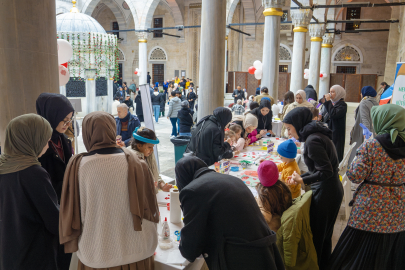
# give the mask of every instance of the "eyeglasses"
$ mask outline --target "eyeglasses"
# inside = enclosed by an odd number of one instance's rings
[[[67,121],[63,121],[64,125],[62,126],[66,126],[70,124],[73,120],[74,119],[71,119]]]

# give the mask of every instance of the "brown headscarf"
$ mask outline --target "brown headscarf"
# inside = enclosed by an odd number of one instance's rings
[[[6,134],[5,143],[3,149],[3,153],[0,157],[0,175],[12,173],[20,171],[32,166],[37,165],[42,166],[38,160],[38,157],[52,136],[52,129],[48,121],[42,117],[36,114],[26,114],[15,118],[8,123],[6,130]]]
[[[155,223],[159,223],[159,211],[156,198],[153,178],[146,163],[139,160],[134,152],[122,147],[128,163],[128,185],[130,205],[130,210],[132,214],[134,231],[142,231],[142,220],[145,219]],[[80,210],[80,198],[78,172],[82,157],[88,155],[86,153],[73,156],[68,163],[63,182],[63,186],[60,207],[59,229],[60,243],[65,245],[65,253],[71,253],[78,250],[78,239],[82,231],[82,226]],[[104,112],[94,112],[87,115],[83,121],[83,141],[88,152],[104,148],[111,148],[116,147],[116,124],[113,116]]]

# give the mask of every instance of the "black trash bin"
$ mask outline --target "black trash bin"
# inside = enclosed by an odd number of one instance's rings
[[[171,141],[174,145],[175,155],[175,162],[177,165],[178,160],[179,160],[182,158],[185,151],[191,139],[191,137],[187,136],[179,136],[172,138]]]

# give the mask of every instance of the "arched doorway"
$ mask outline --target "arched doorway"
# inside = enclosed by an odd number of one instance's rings
[[[152,80],[151,83],[156,84],[154,83],[159,82],[159,84],[163,85],[165,78],[165,64],[167,60],[167,55],[164,49],[160,47],[156,47],[151,50],[151,51],[149,55],[149,61],[152,65],[152,72],[151,76]]]

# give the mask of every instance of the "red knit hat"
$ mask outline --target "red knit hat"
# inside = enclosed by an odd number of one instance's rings
[[[260,181],[263,186],[268,187],[272,186],[278,181],[279,177],[279,172],[277,166],[274,162],[265,160],[267,161],[262,162],[258,168],[258,176]]]

